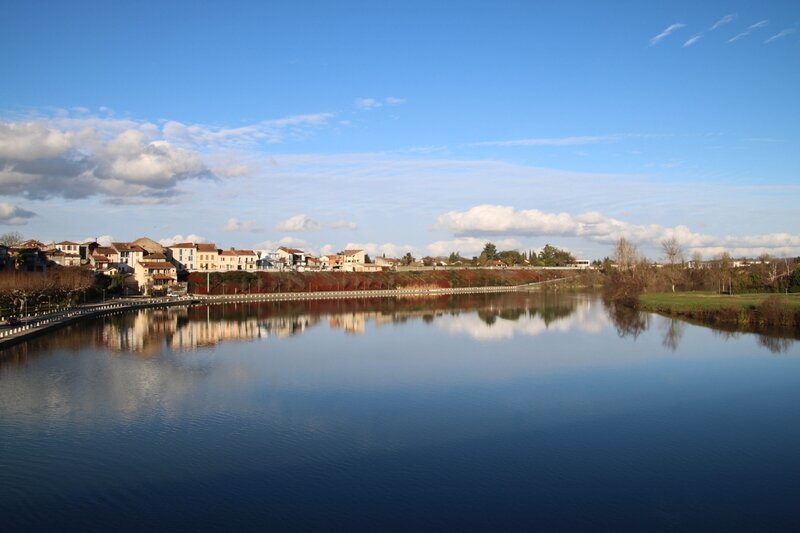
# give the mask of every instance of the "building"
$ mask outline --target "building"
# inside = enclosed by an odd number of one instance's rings
[[[151,261],[145,260],[137,263],[134,267],[134,275],[140,290],[143,294],[148,295],[166,292],[169,286],[173,284],[177,281],[177,271],[176,266],[165,260],[159,260]]]
[[[196,246],[195,243],[179,243],[167,247],[170,252],[173,262],[179,271],[193,271],[197,270],[196,266],[197,262]]]
[[[345,250],[339,254],[339,260],[342,266],[342,269],[348,271],[355,271],[355,265],[364,265],[366,262],[366,254],[364,250],[356,249],[351,249],[349,250]]]
[[[198,243],[196,246],[196,260],[197,270],[205,272],[216,271],[219,265],[219,251],[215,243]]]
[[[80,250],[81,244],[69,241],[63,241],[55,244],[56,250],[66,253],[71,254],[76,254],[80,255]]]
[[[68,253],[60,250],[56,250],[51,252],[46,252],[47,260],[58,265],[66,267],[75,267],[80,266],[81,262],[80,257],[78,253]]]
[[[229,271],[241,271],[254,272],[256,269],[257,254],[252,250],[239,250],[231,249],[221,251],[218,256],[218,271],[224,272]]]
[[[278,262],[287,268],[295,268],[299,266],[304,266],[306,262],[305,254],[302,250],[284,247],[279,247],[277,251],[278,253]]]
[[[123,273],[128,273],[133,272],[135,264],[143,260],[145,253],[144,249],[137,245],[129,243],[118,242],[114,242],[111,247],[116,252],[108,257],[116,269]]]

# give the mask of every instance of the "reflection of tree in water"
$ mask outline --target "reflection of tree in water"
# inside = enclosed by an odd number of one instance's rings
[[[684,333],[685,323],[675,318],[670,318],[668,320],[664,335],[662,342],[662,345],[674,352],[677,348]]]
[[[605,301],[604,304],[607,310],[608,315],[614,324],[619,336],[623,337],[632,336],[634,339],[649,328],[649,322],[647,314],[643,313],[636,309],[610,301]]]
[[[759,345],[763,346],[773,353],[784,353],[788,351],[795,341],[790,338],[765,335],[759,335],[758,340]]]
[[[574,298],[564,297],[548,294],[538,294],[521,300],[510,299],[506,302],[501,301],[490,307],[477,309],[478,317],[486,324],[490,326],[496,323],[498,318],[510,321],[518,321],[523,317],[533,319],[539,316],[546,326],[570,315],[577,309],[577,302]]]
[[[490,326],[496,322],[498,315],[498,311],[494,310],[486,309],[478,310],[478,317],[485,323]]]

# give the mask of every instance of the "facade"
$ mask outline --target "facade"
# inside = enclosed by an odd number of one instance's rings
[[[66,253],[71,254],[80,254],[80,250],[81,244],[69,241],[63,241],[55,244],[56,250]]]
[[[164,260],[158,261],[142,261],[134,265],[134,275],[139,287],[143,294],[147,295],[160,292],[166,292],[169,286],[177,281],[177,268],[171,263]]]
[[[232,250],[224,250],[219,253],[218,260],[218,266],[217,270],[222,272],[233,271],[242,271],[255,272],[257,256],[253,250]]]
[[[196,260],[197,270],[205,272],[216,271],[219,264],[219,251],[214,243],[198,243],[196,246]]]
[[[144,249],[137,245],[128,243],[114,242],[111,247],[116,251],[113,255],[108,258],[114,262],[114,267],[122,273],[133,272],[135,264],[143,260],[145,252]]]
[[[366,262],[366,254],[363,250],[353,249],[351,250],[345,250],[339,254],[339,261],[340,261],[342,270],[347,271],[355,271],[357,267],[363,266]]]
[[[59,250],[48,252],[46,256],[48,260],[58,265],[66,267],[75,267],[80,266],[81,263],[79,254],[75,253],[69,253]]]
[[[287,268],[295,268],[299,266],[304,266],[306,261],[305,254],[302,250],[291,248],[281,247],[277,249],[278,255],[278,262]]]
[[[175,264],[178,270],[185,271],[193,271],[197,270],[196,266],[197,262],[196,245],[193,243],[180,243],[168,247],[172,257],[172,260]]]

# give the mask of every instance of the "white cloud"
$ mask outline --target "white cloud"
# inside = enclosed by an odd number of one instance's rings
[[[594,144],[607,143],[616,141],[616,137],[610,136],[571,136],[573,137],[549,138],[534,138],[499,141],[487,141],[473,144],[477,146],[568,146]]]
[[[84,198],[94,195],[102,195],[112,198],[130,198],[165,199],[176,194],[178,183],[186,179],[211,177],[211,173],[196,152],[180,149],[163,140],[153,139],[151,125],[144,123],[132,126],[128,121],[111,121],[104,124],[94,118],[80,119],[60,118],[56,120],[42,120],[27,122],[0,122],[0,194],[19,195],[35,199],[57,196],[68,198]]]
[[[299,139],[307,137],[313,131],[325,126],[335,115],[331,113],[315,113],[309,114],[296,115],[275,119],[266,120],[234,128],[217,127],[199,124],[185,124],[175,121],[167,121],[163,127],[163,133],[165,138],[177,144],[238,146],[255,144],[261,142],[272,144],[281,143],[288,139]]]
[[[281,231],[299,232],[320,230],[321,226],[320,223],[308,217],[304,214],[298,214],[280,222],[275,228]]]
[[[431,243],[426,247],[432,256],[447,256],[453,252],[458,252],[464,257],[478,256],[483,251],[485,244],[490,241],[485,238],[469,237],[464,237],[451,240],[442,240]],[[505,238],[507,239],[492,240],[491,242],[497,246],[498,250],[518,250],[522,249],[521,243],[517,239]]]
[[[6,202],[0,202],[0,225],[25,225],[31,217],[38,216],[34,212],[27,210]]]
[[[307,241],[290,236],[285,236],[277,241],[268,240],[257,243],[254,247],[256,249],[261,249],[273,251],[280,247],[286,247],[302,249],[308,253],[314,253]]]
[[[729,43],[736,41],[740,39],[749,35],[753,30],[765,27],[768,25],[768,20],[763,20],[749,26],[745,31],[740,33],[728,40]]]
[[[716,22],[714,24],[710,29],[710,31],[716,30],[718,28],[731,22],[736,18],[736,14],[730,14],[725,16]]]
[[[702,38],[703,36],[702,34],[698,34],[694,36],[693,36],[686,41],[683,45],[683,47],[688,47],[694,44]]]
[[[394,106],[401,105],[405,103],[407,99],[391,96],[389,96],[381,100],[379,99],[368,97],[356,99],[355,104],[358,109],[367,111],[379,108],[385,105]]]
[[[383,104],[379,101],[374,98],[358,98],[355,103],[356,107],[362,110],[368,111],[382,106]]]
[[[789,28],[783,30],[764,41],[764,44],[767,44],[779,39],[783,38],[795,32],[797,30],[794,28]]]
[[[115,242],[114,238],[110,235],[103,235],[99,236],[95,236],[87,237],[79,241],[79,242],[83,243],[88,242],[96,242],[102,246],[111,246],[112,243]]]
[[[224,231],[229,232],[257,232],[262,231],[262,228],[258,226],[256,222],[252,221],[241,221],[236,218],[232,217],[228,219]]]
[[[669,26],[663,31],[661,33],[650,39],[650,45],[652,46],[658,44],[662,40],[667,37],[675,31],[682,28],[686,26],[686,24],[680,23],[676,23]]]
[[[163,246],[171,246],[180,243],[190,242],[191,243],[203,243],[207,241],[204,237],[194,234],[183,235],[179,234],[173,235],[175,236],[159,239],[157,242]]]
[[[416,249],[413,245],[405,244],[385,243],[381,244],[375,243],[355,243],[349,242],[341,249],[359,249],[363,250],[373,258],[384,255],[388,257],[399,257],[404,255],[409,252],[415,255],[416,253]]]
[[[567,213],[548,213],[533,209],[516,211],[513,207],[494,205],[480,205],[463,212],[452,211],[439,216],[436,225],[457,235],[464,235],[467,243],[477,244],[481,239],[476,236],[555,236],[584,238],[595,242],[611,244],[623,237],[635,243],[659,247],[663,240],[674,237],[686,248],[713,255],[725,250],[735,255],[753,256],[768,253],[776,255],[792,255],[800,253],[800,234],[777,233],[761,235],[720,237],[694,232],[685,226],[666,227],[656,224],[635,224],[615,219],[596,212],[589,212],[573,216]],[[443,252],[447,245],[457,244],[457,241],[441,241],[430,246]],[[456,249],[453,245],[448,252]]]
[[[341,220],[330,223],[330,229],[343,230],[347,230],[354,231],[358,229],[357,223]]]

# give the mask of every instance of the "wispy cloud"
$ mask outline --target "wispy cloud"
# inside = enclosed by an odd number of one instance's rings
[[[329,226],[330,228],[336,230],[347,230],[354,231],[358,229],[358,225],[354,222],[347,221],[343,220],[332,222]]]
[[[710,29],[711,32],[731,22],[735,19],[737,15],[735,14],[729,14],[725,16],[716,22],[714,24]]]
[[[749,26],[746,30],[740,33],[728,40],[728,43],[734,42],[738,40],[747,36],[755,30],[762,28],[767,26],[769,22],[768,20],[763,20]]]
[[[676,23],[669,26],[663,31],[659,34],[650,39],[650,46],[656,45],[662,40],[667,37],[674,32],[686,26],[686,24],[680,23]]]
[[[473,146],[567,146],[608,143],[616,141],[618,137],[612,136],[574,136],[570,137],[550,138],[533,138],[499,141],[489,141],[473,143]]]
[[[764,44],[767,44],[779,39],[783,38],[795,32],[797,30],[794,28],[789,28],[783,30],[764,41]]]
[[[356,99],[355,104],[357,108],[364,111],[368,111],[388,105],[389,106],[395,106],[403,104],[407,101],[405,98],[391,96],[385,97],[387,98],[379,99],[368,97],[360,98]]]
[[[684,48],[688,47],[694,44],[700,40],[703,36],[703,34],[698,34],[694,36],[693,36],[686,41],[683,45]]]

